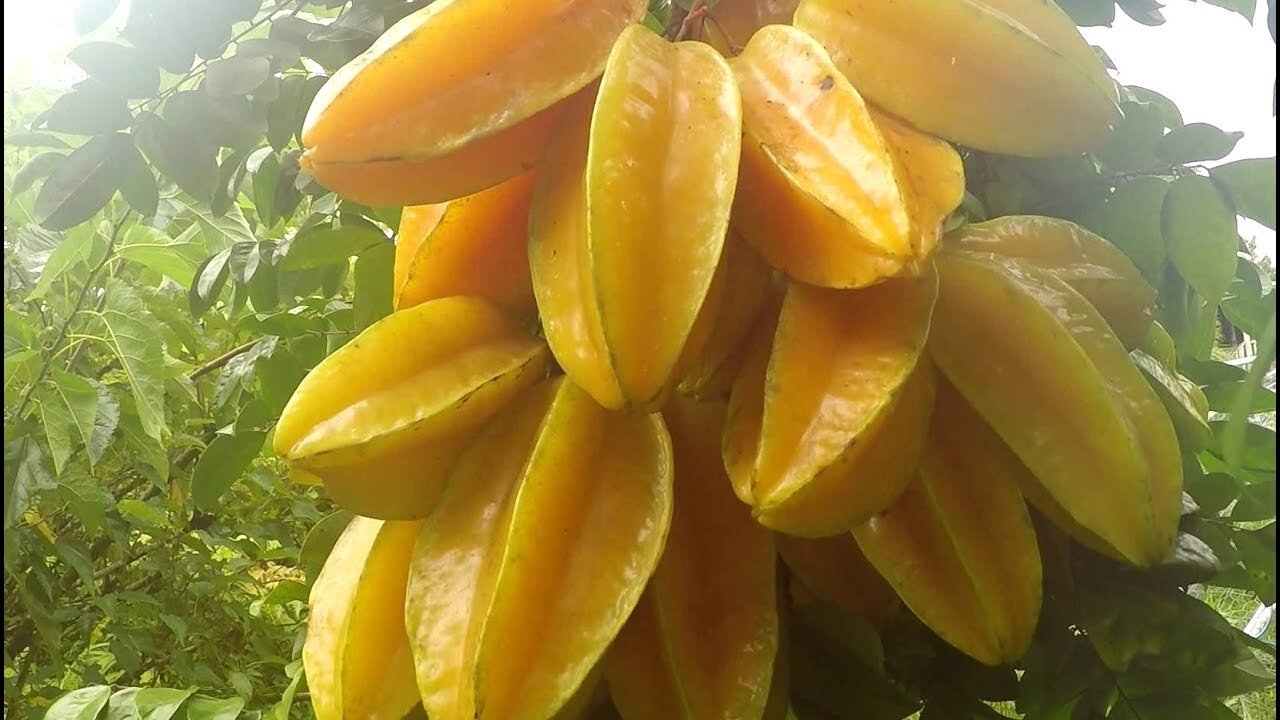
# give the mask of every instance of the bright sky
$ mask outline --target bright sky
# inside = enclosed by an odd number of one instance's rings
[[[1207,122],[1229,131],[1240,130],[1246,135],[1228,159],[1276,156],[1276,122],[1271,112],[1272,87],[1275,80],[1276,48],[1266,26],[1266,0],[1257,1],[1257,16],[1253,24],[1237,14],[1191,0],[1167,0],[1163,11],[1168,23],[1158,28],[1143,27],[1119,13],[1114,27],[1085,29],[1089,41],[1103,47],[1117,65],[1121,82],[1145,86],[1164,94],[1177,104],[1187,122]],[[4,2],[3,42],[5,90],[21,89],[41,79],[45,84],[67,85],[79,78],[76,69],[62,57],[78,40],[71,22],[75,0],[15,0]],[[1261,252],[1276,259],[1275,233],[1249,221],[1241,226],[1242,235],[1255,239]]]

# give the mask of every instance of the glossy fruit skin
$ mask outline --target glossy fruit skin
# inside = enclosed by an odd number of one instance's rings
[[[779,533],[775,537],[780,556],[791,573],[793,582],[798,581],[806,593],[819,601],[833,604],[857,614],[878,628],[883,629],[901,603],[896,593],[865,557],[851,533],[846,533],[818,539],[803,538]]]
[[[903,173],[857,90],[842,76],[818,42],[791,26],[771,25],[759,30],[732,64],[743,99],[744,140],[739,182],[734,203],[735,227],[773,266],[794,279],[827,287],[857,288],[897,274],[912,260],[912,227]]]
[[[944,243],[947,248],[976,252],[988,252],[1020,260],[1049,272],[1065,282],[1087,299],[1107,321],[1126,347],[1135,348],[1146,340],[1155,314],[1156,294],[1137,268],[1122,251],[1101,237],[1070,221],[1040,216],[1005,216],[986,222],[964,226],[948,235]]]
[[[612,44],[626,26],[642,19],[647,4],[639,0],[566,0],[528,4],[516,14],[501,0],[441,0],[409,15],[390,28],[364,53],[336,72],[314,100],[304,124],[302,165],[323,184],[351,198],[375,205],[421,204],[444,201],[469,195],[529,169],[541,153],[557,114],[550,111],[561,101],[586,87],[601,73]]]
[[[1042,570],[1036,536],[1018,485],[1026,469],[964,402],[963,398],[944,383],[939,389],[930,434],[921,458],[918,478],[893,505],[853,532],[861,549],[918,618],[953,646],[984,664],[997,665],[1019,659],[1029,648],[1040,612]]]
[[[565,706],[585,682],[637,602],[656,566],[670,525],[672,508],[672,464],[670,438],[659,416],[607,412],[567,379],[558,378],[535,387],[478,438],[459,461],[438,508],[426,522],[414,552],[405,615],[425,708],[437,720],[518,720],[550,717]]]
[[[1074,521],[1107,543],[1134,565],[1145,566],[1159,562],[1171,547],[1180,515],[1182,474],[1179,450],[1168,415],[1105,321],[1081,295],[1050,273],[1008,258],[990,254],[955,252],[939,256],[940,291],[930,342],[931,356],[950,381],[1031,470],[1036,479]],[[985,349],[980,357],[971,352],[976,346]]]
[[[303,654],[312,704],[317,720],[354,720],[359,717],[374,720],[398,720],[419,703],[408,639],[400,619],[405,593],[410,557],[421,523],[381,521],[357,516],[342,533],[311,590],[309,623]]]
[[[757,520],[769,528],[810,538],[848,531],[888,505],[913,478],[915,461],[926,433],[933,392],[932,373],[927,370],[915,372],[926,343],[936,291],[936,277],[932,272],[919,278],[898,279],[855,292],[791,284],[776,320],[762,322],[733,387],[723,443],[724,462],[738,496],[752,507]]]
[[[689,346],[697,346],[697,351],[682,359],[681,364],[684,374],[678,387],[681,393],[704,399],[727,398],[736,371],[746,350],[745,345],[758,318],[771,305],[775,311],[784,287],[773,271],[746,242],[732,233],[725,243],[723,254],[713,282],[690,336],[702,335],[701,326],[706,326],[706,340]]]
[[[1086,152],[1102,144],[1120,120],[1116,91],[1101,63],[1064,13],[1050,2],[1032,0],[802,0],[794,15],[794,24],[822,43],[845,75],[869,101],[925,131],[975,149],[1015,155],[1046,156]]]
[[[536,311],[527,259],[527,225],[535,174],[530,172],[469,196],[443,203],[403,208],[397,239],[393,287],[393,303],[399,310],[433,299],[458,295],[466,295],[487,298],[521,320],[531,317]]]
[[[773,535],[752,520],[749,510],[734,497],[719,457],[719,436],[725,409],[724,402],[703,402],[677,397],[663,411],[672,439],[675,464],[675,511],[662,558],[639,605],[611,647],[604,667],[614,702],[624,719],[659,718],[706,720],[762,717],[768,702],[779,641]]]
[[[295,468],[323,481],[330,495],[340,504],[358,514],[387,519],[424,518],[434,506],[454,461],[470,438],[521,391],[545,376],[549,355],[544,344],[526,332],[493,305],[479,298],[451,297],[428,302],[385,317],[325,359],[308,374],[285,407],[274,434],[274,450]]]
[[[649,410],[660,406],[680,379],[680,362],[698,349],[689,347],[695,324],[718,267],[728,226],[741,142],[739,94],[725,60],[702,42],[669,43],[642,26],[631,26],[621,35],[610,57],[593,107],[574,106],[553,140],[538,181],[530,222],[530,262],[535,294],[549,345],[565,372],[605,407]]]

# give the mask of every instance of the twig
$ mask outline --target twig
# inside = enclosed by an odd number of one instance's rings
[[[226,365],[229,361],[253,348],[262,338],[257,338],[246,342],[207,362],[199,366],[190,372],[187,377],[192,380],[194,380]]]
[[[28,386],[14,414],[14,418],[20,418],[24,415],[36,389],[46,376],[61,344],[65,340],[71,324],[82,309],[91,289],[93,289],[98,275],[107,265],[113,257],[117,237],[124,223],[131,215],[133,211],[126,211],[113,227],[106,253],[103,258],[91,271],[80,291],[72,308],[64,320],[54,341],[50,347],[33,382]]]
[[[97,581],[106,577],[117,571],[122,569],[160,548],[166,547],[171,543],[186,534],[187,529],[183,528],[145,547],[127,554],[125,557],[94,572],[93,579]]]

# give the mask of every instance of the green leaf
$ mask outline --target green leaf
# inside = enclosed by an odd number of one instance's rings
[[[1127,85],[1124,89],[1131,98],[1135,101],[1148,104],[1158,115],[1164,127],[1171,130],[1181,127],[1184,123],[1180,110],[1172,100],[1160,93],[1144,87],[1133,85]]]
[[[95,380],[89,380],[90,384],[94,387],[98,396],[97,407],[94,420],[94,427],[86,449],[92,467],[100,461],[118,426],[120,417],[120,408],[119,403],[108,387]]]
[[[314,582],[333,548],[342,534],[355,516],[348,511],[338,510],[326,516],[315,524],[307,534],[299,554],[299,565],[305,572],[309,582]]]
[[[137,720],[135,705],[136,694],[142,689],[135,687],[129,687],[120,690],[113,694],[108,705],[108,710],[106,720]]]
[[[146,53],[136,48],[107,42],[91,42],[75,48],[68,53],[68,59],[80,66],[92,78],[123,98],[145,98],[154,95],[159,88],[160,78],[159,69]]]
[[[42,116],[43,126],[53,132],[86,135],[97,135],[126,129],[133,119],[124,100],[100,85],[90,81],[63,95]]]
[[[1153,169],[1162,164],[1155,151],[1164,133],[1166,114],[1157,106],[1151,103],[1124,101],[1121,105],[1123,119],[1114,132],[1097,154],[1100,160],[1111,169],[1125,171]]]
[[[91,262],[95,254],[95,246],[99,238],[97,234],[91,226],[86,224],[76,227],[69,232],[62,235],[60,241],[48,258],[35,287],[27,297],[27,301],[35,300],[44,297],[57,279],[68,271]]]
[[[236,56],[210,63],[207,67],[202,88],[213,97],[241,96],[250,93],[261,85],[271,73],[271,63],[266,57]]]
[[[106,705],[112,693],[112,687],[98,685],[78,689],[63,695],[49,707],[44,716],[45,720],[94,720]]]
[[[1260,223],[1271,229],[1276,230],[1276,159],[1272,157],[1244,159],[1221,165],[1210,170],[1210,177],[1227,190],[1234,203],[1236,212]]]
[[[321,76],[310,76],[306,77],[291,75],[282,79],[279,96],[269,106],[267,117],[267,137],[271,146],[279,151],[284,150],[293,138],[300,132],[306,112],[325,78]]]
[[[53,368],[48,375],[48,384],[51,389],[50,397],[41,402],[42,421],[49,441],[51,459],[54,464],[55,474],[61,474],[66,461],[76,443],[84,443],[87,448],[91,441],[97,412],[98,391],[84,378]]]
[[[136,524],[140,524],[150,529],[161,530],[171,527],[171,523],[167,514],[160,508],[145,501],[134,498],[126,498],[116,503],[117,510],[120,514],[129,518]]]
[[[35,440],[30,436],[24,436],[5,443],[4,450],[4,528],[9,529],[14,525],[35,499],[36,492],[58,487],[45,468],[45,458]]]
[[[1207,4],[1233,11],[1244,17],[1247,21],[1252,22],[1256,8],[1256,0],[1204,0]]]
[[[167,688],[142,688],[135,697],[135,702],[139,720],[169,720],[186,700],[194,694],[194,690],[182,690]]]
[[[264,403],[276,413],[280,413],[307,372],[296,355],[282,344],[272,352],[259,357],[256,362],[256,377],[259,387],[259,394]]]
[[[1162,228],[1167,243],[1169,255],[1178,271],[1207,303],[1215,307],[1234,279],[1237,265],[1236,254],[1239,244],[1234,213],[1226,206],[1220,193],[1209,179],[1199,176],[1185,176],[1172,182],[1163,207]]]
[[[275,191],[280,172],[280,163],[275,154],[267,152],[255,169],[251,170],[253,178],[252,186],[254,203],[259,219],[265,228],[269,229],[274,226],[279,217],[275,211]]]
[[[276,584],[263,600],[264,605],[284,605],[290,602],[299,602],[306,603],[308,599],[308,586],[294,580],[284,579]]]
[[[134,144],[130,143],[128,147],[120,151],[120,191],[130,206],[143,217],[151,217],[157,213],[159,198],[157,181],[144,157]]]
[[[241,698],[217,699],[203,695],[196,695],[187,702],[185,709],[187,720],[236,720],[243,710],[246,701]]]
[[[374,230],[359,226],[305,230],[294,237],[281,264],[281,268],[288,271],[321,267],[347,262],[351,257],[359,255],[368,249],[379,244],[390,244],[386,237]]]
[[[207,258],[196,270],[189,294],[189,302],[192,315],[197,318],[203,316],[216,302],[224,287],[229,276],[229,263],[231,248],[227,248]]]
[[[1156,150],[1158,156],[1167,163],[1174,165],[1210,160],[1217,160],[1228,156],[1243,136],[1242,132],[1226,132],[1212,125],[1204,123],[1191,123],[1172,130],[1161,139]]]
[[[1115,18],[1115,5],[1113,0],[1057,0],[1058,5],[1069,15],[1076,25],[1084,27],[1103,26],[1110,26]]]
[[[193,282],[195,268],[204,254],[203,245],[193,240],[194,234],[191,230],[174,239],[160,231],[148,226],[136,225],[124,233],[123,241],[117,252],[118,256],[130,262],[134,262],[171,278],[180,285],[188,286]]]
[[[1252,422],[1245,422],[1243,426],[1244,441],[1237,462],[1238,466],[1247,470],[1274,472],[1276,468],[1276,436],[1274,430]],[[1217,420],[1209,423],[1218,442],[1220,456],[1229,421],[1225,420]]]
[[[113,280],[108,287],[106,306],[101,317],[101,333],[108,347],[120,363],[136,405],[137,415],[144,433],[151,438],[160,438],[165,425],[164,387],[163,382],[163,346],[156,324],[132,288],[122,282]]]
[[[218,435],[202,453],[195,467],[192,478],[192,492],[196,507],[211,512],[217,509],[220,498],[247,469],[252,461],[260,452],[267,433],[260,431],[252,431],[229,435]]]
[[[10,147],[40,147],[62,149],[68,149],[72,146],[56,135],[42,132],[26,132],[9,135],[4,137],[4,145]]]
[[[1140,177],[1117,186],[1110,198],[1086,215],[1082,223],[1121,249],[1143,272],[1148,279],[1157,280],[1166,261],[1165,239],[1161,228],[1161,219],[1169,184],[1166,180],[1156,177]]]
[[[207,201],[212,197],[218,174],[214,145],[205,138],[194,133],[190,127],[173,123],[159,116],[151,114],[140,120],[135,130],[138,145],[160,172],[197,200]]]
[[[390,314],[393,308],[392,293],[392,274],[395,257],[395,246],[388,242],[373,245],[358,256],[354,271],[355,292],[353,302],[355,324],[356,330],[363,330],[378,320]]]
[[[281,699],[264,715],[264,720],[288,720],[297,690],[306,673],[301,671],[300,661],[296,661],[290,665],[296,665],[291,681],[282,694]]]
[[[39,179],[46,177],[56,169],[67,157],[65,153],[53,151],[47,151],[35,155],[22,166],[13,177],[12,184],[12,193],[16,195],[26,191]]]
[[[256,239],[238,206],[232,205],[223,215],[215,215],[209,207],[201,204],[184,203],[183,206],[193,215],[200,225],[209,252],[225,249],[238,242],[254,242]]]
[[[51,172],[36,199],[35,216],[40,224],[51,230],[68,229],[87,220],[104,207],[114,194],[119,184],[119,172],[126,154],[132,146],[130,136],[122,134],[113,134],[93,138],[75,150]]]
[[[1170,418],[1182,444],[1195,450],[1205,449],[1213,440],[1205,414],[1198,407],[1191,388],[1187,387],[1182,377],[1142,351],[1134,350],[1130,354],[1132,360],[1140,369],[1156,391]]]

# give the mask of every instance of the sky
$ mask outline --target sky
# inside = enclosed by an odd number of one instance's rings
[[[1222,162],[1249,157],[1274,157],[1276,153],[1276,122],[1272,112],[1272,91],[1275,80],[1276,49],[1266,25],[1266,0],[1258,0],[1253,24],[1238,14],[1190,0],[1165,0],[1166,25],[1150,28],[1134,23],[1120,12],[1113,27],[1084,29],[1088,41],[1103,48],[1119,69],[1118,78],[1122,83],[1140,85],[1169,97],[1180,108],[1186,122],[1207,122],[1228,131],[1241,130],[1246,134],[1233,153]],[[66,86],[78,79],[78,70],[64,59],[65,53],[79,42],[71,21],[76,0],[5,0],[4,5],[3,44],[5,90],[19,89],[37,82]],[[1260,252],[1276,260],[1275,232],[1249,221],[1242,221],[1241,234],[1256,241]]]

